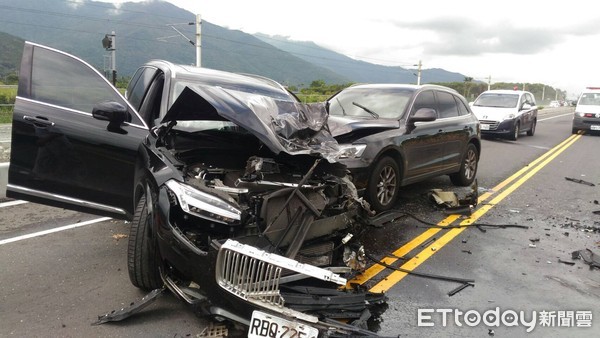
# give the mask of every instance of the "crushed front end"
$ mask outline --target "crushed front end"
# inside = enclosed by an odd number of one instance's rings
[[[246,325],[252,337],[273,336],[275,327],[291,326],[311,337],[316,329],[321,336],[357,334],[372,335],[365,328],[371,306],[384,302],[384,296],[357,289],[345,289],[346,280],[366,268],[366,256],[360,240],[367,227],[361,220],[370,215],[370,207],[357,193],[344,165],[336,162],[342,151],[326,128],[327,115],[323,105],[311,106],[211,87],[191,87],[185,89],[169,112],[172,121],[154,130],[155,138],[147,148],[153,184],[148,185],[152,196],[152,220],[161,263],[161,274],[165,285],[174,293],[206,314]],[[175,121],[184,115],[187,121]]]
[[[239,171],[201,168],[197,162],[188,167],[189,173],[184,182],[167,181],[161,188],[158,197],[156,222],[160,254],[165,266],[163,273],[167,287],[189,303],[200,306],[204,313],[242,323],[250,328],[258,322],[277,325],[287,321],[313,327],[328,335],[353,333],[367,334],[365,322],[358,326],[343,323],[336,320],[353,321],[368,317],[370,307],[384,302],[384,296],[371,294],[363,290],[345,290],[346,279],[366,268],[365,254],[359,239],[367,227],[359,220],[368,215],[368,206],[358,197],[351,181],[346,177],[342,166],[310,157],[296,156],[276,160],[251,156]],[[293,172],[291,163],[305,170],[304,176]]]

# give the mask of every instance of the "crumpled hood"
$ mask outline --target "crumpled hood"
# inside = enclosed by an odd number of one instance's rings
[[[474,113],[479,120],[485,120],[502,121],[506,115],[511,114],[517,114],[516,108],[506,108],[492,107],[472,106],[471,108]]]
[[[279,95],[267,96],[262,93],[252,93],[215,86],[208,86],[199,84],[186,87],[182,92],[164,117],[162,123],[173,121],[214,120],[228,120],[252,133],[272,151],[276,154],[283,152],[293,155],[302,154],[319,154],[330,162],[335,162],[341,153],[337,143],[333,137],[326,129],[328,115],[324,104],[303,104],[293,100],[290,96]]]
[[[334,116],[330,115],[328,120],[329,130],[334,137],[337,136],[347,134],[360,129],[371,129],[374,133],[389,129],[396,129],[400,127],[400,123],[398,120],[382,119],[375,119],[367,117],[364,118],[360,117]]]

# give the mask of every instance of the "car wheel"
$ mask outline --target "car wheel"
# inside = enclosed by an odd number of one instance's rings
[[[401,180],[400,170],[398,164],[391,157],[383,157],[378,161],[373,170],[370,177],[367,189],[367,194],[368,200],[374,210],[379,212],[391,209],[394,206],[397,199]]]
[[[474,144],[470,143],[467,147],[460,169],[458,172],[450,175],[451,182],[455,185],[460,186],[467,186],[471,184],[475,179],[478,167],[478,153],[477,149]]]
[[[527,131],[527,135],[529,136],[533,136],[535,133],[536,126],[537,122],[535,119],[532,123],[531,129]]]
[[[134,286],[146,290],[152,290],[164,286],[159,271],[159,263],[160,259],[158,253],[156,240],[152,233],[152,212],[148,207],[146,196],[144,194],[140,199],[137,205],[132,223],[131,224],[127,255],[128,259],[128,269],[130,280]]]
[[[572,134],[577,134],[579,130],[575,128],[572,128]]]
[[[509,139],[513,141],[515,141],[517,140],[520,133],[520,123],[518,122],[516,122],[512,130],[510,136],[509,134]]]

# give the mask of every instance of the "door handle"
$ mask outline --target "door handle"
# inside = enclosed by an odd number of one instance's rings
[[[35,124],[52,127],[56,124],[55,123],[48,120],[47,118],[43,117],[33,117],[25,115],[23,116],[23,120],[34,123]]]

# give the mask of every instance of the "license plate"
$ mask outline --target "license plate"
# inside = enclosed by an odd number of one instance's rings
[[[318,329],[304,324],[277,317],[260,311],[253,311],[252,317],[250,322],[248,334],[248,338],[259,338],[263,337],[276,338],[317,338],[318,334]]]
[[[600,125],[591,125],[590,129],[593,130],[598,131],[596,130],[600,130]]]
[[[480,127],[481,125],[481,130],[488,130],[490,129],[490,125],[486,124],[481,124]]]

